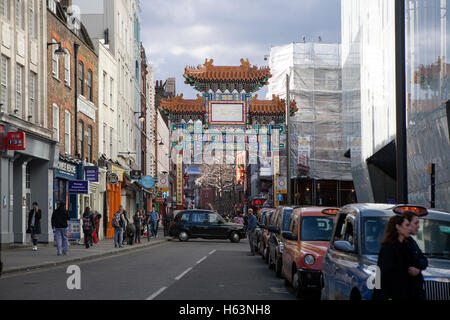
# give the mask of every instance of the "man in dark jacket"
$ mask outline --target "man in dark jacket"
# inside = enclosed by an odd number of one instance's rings
[[[409,249],[407,250],[409,261],[409,266],[408,271],[410,276],[409,278],[410,282],[409,287],[410,285],[410,300],[426,300],[426,293],[424,289],[424,279],[422,273],[428,266],[428,261],[414,239],[411,237],[417,235],[419,231],[420,227],[419,217],[413,212],[408,211],[403,213],[403,215],[410,223],[410,230],[411,236],[405,239],[405,246]]]
[[[37,251],[38,250],[37,246],[38,242],[38,235],[41,234],[41,227],[40,223],[42,215],[41,211],[38,207],[38,203],[34,201],[33,205],[33,209],[29,212],[28,219],[27,229],[27,233],[31,234],[31,238],[33,243],[33,251]]]
[[[66,255],[68,251],[68,238],[67,234],[68,222],[70,220],[70,216],[68,212],[65,208],[65,202],[60,202],[58,207],[52,215],[51,219],[52,229],[55,230],[55,238],[57,246],[57,252],[58,256],[62,254]]]

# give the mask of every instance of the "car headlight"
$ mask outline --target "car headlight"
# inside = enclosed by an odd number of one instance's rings
[[[306,255],[304,258],[305,263],[308,265],[313,265],[315,263],[315,259],[314,256],[310,255]]]

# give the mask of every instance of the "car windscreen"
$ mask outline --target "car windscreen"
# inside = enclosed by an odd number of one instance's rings
[[[222,223],[226,223],[226,221],[218,214],[214,213],[210,213],[209,216],[209,223],[214,224],[218,224],[219,222]]]
[[[435,220],[427,219],[420,219],[420,228],[417,236],[413,236],[413,237],[424,254],[429,257],[444,259],[450,259],[450,221]],[[373,255],[378,255],[385,232],[385,228],[389,217],[367,217],[363,219],[362,228],[362,249],[364,254]]]
[[[450,260],[450,221],[437,220],[425,219],[420,219],[420,227],[418,235],[414,237],[418,245],[424,254],[428,257]]]
[[[302,241],[328,241],[331,239],[334,222],[334,219],[330,217],[306,216],[301,218],[301,233],[300,233]]]

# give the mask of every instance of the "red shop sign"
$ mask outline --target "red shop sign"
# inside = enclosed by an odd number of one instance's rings
[[[26,150],[26,137],[24,132],[9,132],[6,138],[6,142],[7,150]]]

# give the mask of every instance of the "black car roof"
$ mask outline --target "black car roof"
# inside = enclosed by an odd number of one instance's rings
[[[382,204],[364,203],[359,204],[350,204],[343,207],[344,208],[351,208],[356,209],[358,215],[363,217],[367,216],[374,217],[389,217],[395,214],[392,209],[398,205],[390,204]],[[450,221],[450,213],[442,211],[431,209],[427,209],[428,214],[420,218],[438,220]],[[408,206],[414,206],[413,204]]]

